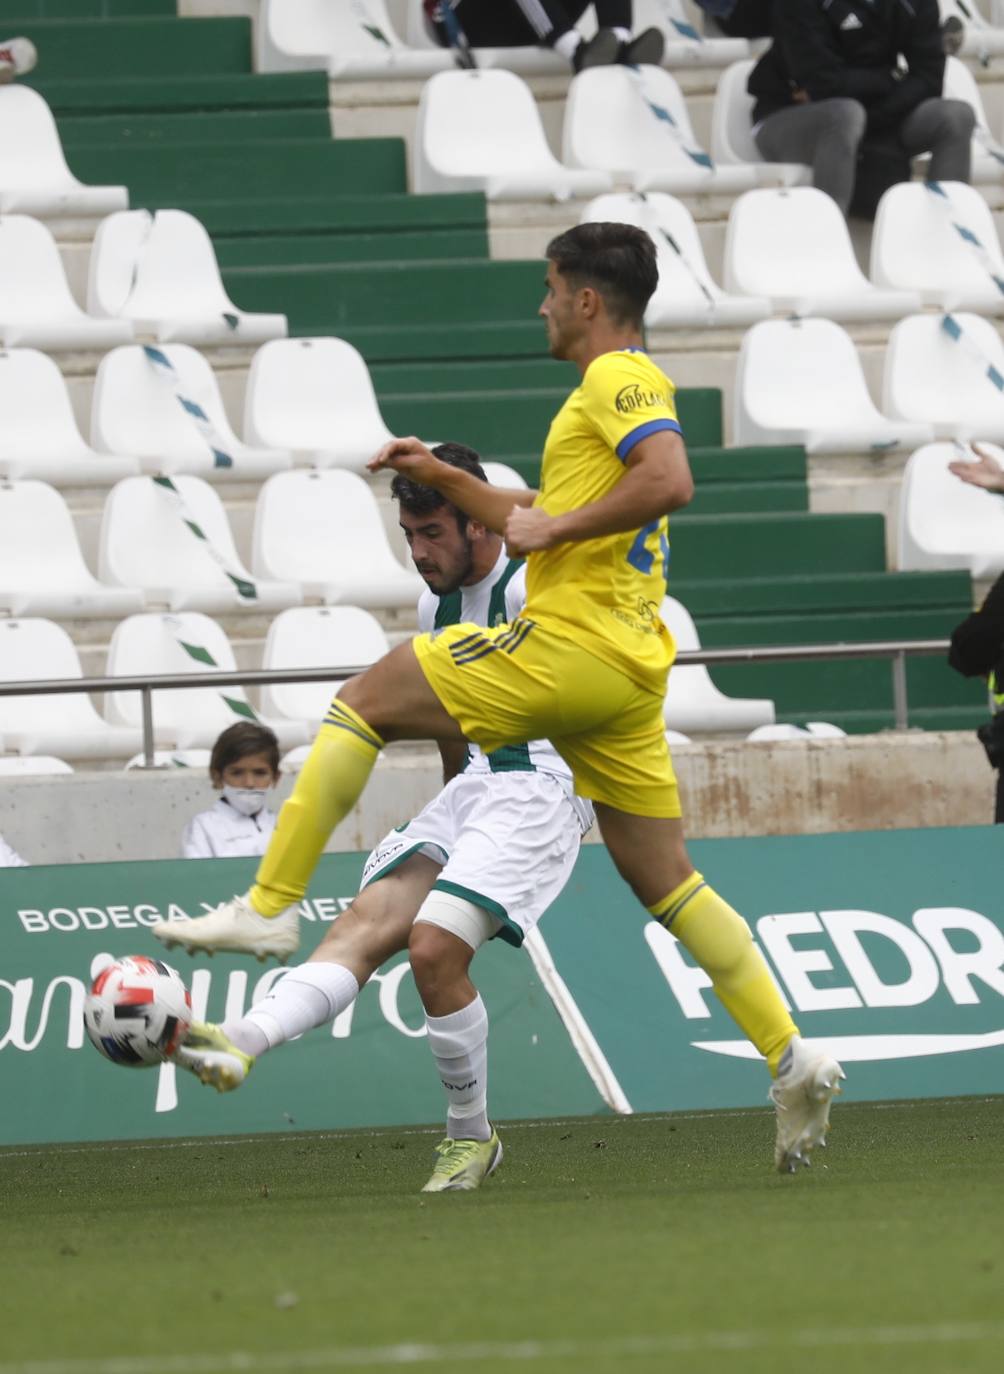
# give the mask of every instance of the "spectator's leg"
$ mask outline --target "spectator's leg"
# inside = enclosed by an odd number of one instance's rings
[[[933,98],[920,103],[906,118],[900,128],[900,140],[911,157],[924,152],[932,153],[927,173],[928,181],[969,181],[971,173],[971,148],[976,114],[967,102],[953,99]]]
[[[865,129],[866,115],[863,105],[853,99],[833,98],[821,101],[795,105],[768,116],[755,135],[757,145],[765,161],[803,163],[813,168],[813,185],[831,196],[846,216],[853,190],[858,150]]]
[[[994,819],[997,824],[1004,823],[1004,771],[999,770],[997,776],[996,795],[995,814]]]

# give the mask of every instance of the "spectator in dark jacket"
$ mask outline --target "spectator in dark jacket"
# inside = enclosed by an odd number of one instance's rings
[[[754,138],[765,160],[806,163],[813,168],[813,184],[830,195],[846,214],[851,204],[859,156],[863,147],[886,147],[904,159],[930,151],[927,179],[969,181],[974,112],[966,102],[942,98],[944,59],[938,0],[773,0],[773,43],[750,74],[748,89],[754,97]]]
[[[472,47],[515,47],[537,45],[550,47],[567,59],[575,72],[591,66],[623,63],[630,65],[661,63],[664,52],[664,36],[655,27],[633,36],[633,0],[591,0],[599,30],[590,40],[583,39],[574,26],[590,6],[589,0],[423,0],[430,32],[444,47],[450,43],[450,15],[443,12],[447,6]]]
[[[772,0],[695,0],[698,7],[710,17],[717,29],[727,36],[749,38],[770,36]]]

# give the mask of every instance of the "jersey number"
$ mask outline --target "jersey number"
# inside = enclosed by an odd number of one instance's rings
[[[664,573],[668,573],[669,553],[669,543],[665,533],[661,527],[661,519],[657,519],[639,530],[626,556],[628,563],[644,575],[651,574],[656,550],[647,546],[652,535],[657,535],[658,541],[657,547],[662,556]]]

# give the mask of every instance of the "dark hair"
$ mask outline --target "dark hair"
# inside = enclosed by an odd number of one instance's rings
[[[589,285],[601,295],[613,323],[641,326],[646,307],[658,284],[658,271],[655,246],[648,232],[635,226],[616,222],[595,222],[580,224],[557,236],[548,244],[546,255],[561,275],[577,288]]]
[[[212,749],[209,766],[211,775],[221,775],[226,768],[251,754],[260,753],[266,755],[273,774],[279,774],[279,744],[276,736],[270,728],[258,722],[241,721],[225,729],[218,737]]]
[[[468,517],[436,490],[426,485],[415,482],[403,474],[394,474],[391,484],[391,495],[408,514],[419,516],[429,514],[447,506],[454,514],[461,534],[466,531]],[[432,453],[443,462],[467,472],[484,482],[488,481],[478,453],[463,444],[448,442],[432,447]]]

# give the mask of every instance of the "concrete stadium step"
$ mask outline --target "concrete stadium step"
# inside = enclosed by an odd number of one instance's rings
[[[52,78],[45,64],[24,81],[42,93],[60,122],[65,117],[138,113],[159,113],[173,115],[195,112],[231,112],[273,109],[329,111],[327,79],[323,72],[253,73],[244,69],[232,72],[193,72],[187,70],[151,73],[144,76],[75,75]]]
[[[299,140],[313,138],[327,142],[331,136],[327,111],[319,108],[218,111],[154,112],[59,116],[59,130],[63,145],[71,160],[79,147],[101,148],[122,145],[141,147],[162,144],[189,144],[203,140],[214,143],[260,143],[277,140]]]
[[[68,161],[75,175],[88,184],[126,184],[133,208],[165,206],[188,208],[191,202],[213,198],[240,200],[244,195],[260,196],[263,181],[275,197],[301,194],[305,187],[344,188],[353,195],[404,192],[406,187],[403,145],[395,139],[374,139],[327,141],[317,138],[271,140],[261,143],[192,143],[142,146],[79,146],[69,150]]]
[[[247,17],[184,19],[168,14],[147,15],[146,9],[142,17],[111,18],[95,24],[92,18],[66,19],[31,19],[20,27],[23,34],[34,42],[42,58],[29,83],[42,88],[49,81],[79,78],[82,73],[107,79],[163,76],[167,72],[206,74],[248,73],[252,70],[251,26]]]

